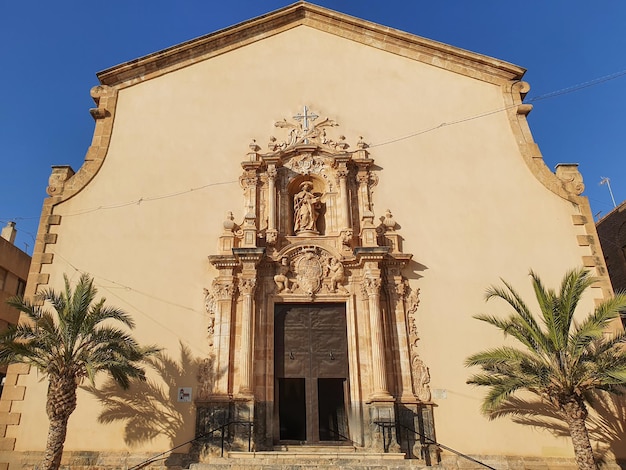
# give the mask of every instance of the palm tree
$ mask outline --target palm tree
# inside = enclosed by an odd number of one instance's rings
[[[52,290],[45,290],[35,297],[39,302],[32,303],[18,297],[10,299],[8,303],[24,314],[25,321],[16,326],[10,326],[8,330],[0,335],[0,363],[5,364],[20,362],[33,366],[47,376],[49,383],[46,404],[46,411],[50,422],[43,465],[43,469],[58,469],[60,465],[69,417],[75,409],[77,400],[76,389],[83,379],[88,378],[93,385],[97,372],[106,371],[123,388],[128,388],[131,379],[145,380],[145,374],[139,363],[158,350],[154,347],[142,347],[127,333],[114,325],[113,321],[118,321],[131,330],[135,324],[128,314],[119,309],[104,305],[105,299],[94,302],[97,291],[88,275],[82,274],[73,292],[68,279],[65,275],[65,290],[59,293]],[[53,313],[45,308],[46,301],[57,311]]]
[[[626,384],[626,351],[623,346],[626,336],[623,330],[613,334],[608,334],[613,322],[626,307],[626,295],[619,294],[599,304],[592,313],[578,323],[574,319],[574,313],[584,291],[596,281],[584,268],[568,272],[562,280],[559,292],[545,288],[538,275],[531,271],[530,275],[541,315],[537,320],[520,296],[509,283],[503,281],[505,287],[491,286],[486,293],[486,300],[497,298],[506,301],[513,310],[508,319],[490,315],[476,315],[477,319],[493,325],[522,344],[525,348],[501,347],[489,349],[471,356],[466,361],[466,366],[479,366],[483,371],[470,377],[466,383],[490,387],[482,405],[482,412],[492,418],[506,414],[516,414],[516,409],[510,405],[515,391],[528,391],[538,396],[541,402],[549,406],[567,423],[575,452],[576,461],[580,469],[597,469],[585,421],[588,413],[584,395],[596,389],[619,394],[619,386]]]

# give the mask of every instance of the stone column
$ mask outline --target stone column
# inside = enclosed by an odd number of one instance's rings
[[[230,393],[229,380],[230,352],[231,334],[231,327],[233,296],[235,290],[233,281],[220,283],[216,287],[216,295],[217,299],[215,325],[214,348],[215,346],[215,368],[216,374],[213,392],[216,395],[227,395]]]
[[[267,243],[271,245],[275,244],[277,239],[276,218],[276,193],[275,182],[277,174],[276,168],[274,164],[270,164],[267,169],[268,185],[268,226],[266,236]]]
[[[244,172],[240,179],[240,183],[244,191],[244,213],[246,217],[256,219],[259,211],[257,197],[259,180],[258,175],[258,170],[263,164],[259,159],[258,151],[259,147],[253,142],[250,146],[251,151],[248,155],[248,160],[241,163]],[[247,240],[248,246],[253,246],[255,241]]]
[[[359,169],[357,174],[358,192],[358,196],[359,212],[361,215],[365,214],[370,213],[370,205],[368,187],[369,177],[369,173],[365,170]]]
[[[252,361],[253,339],[252,333],[253,329],[254,307],[254,295],[256,284],[256,278],[241,278],[239,286],[239,290],[243,298],[243,308],[241,328],[241,351],[242,355],[240,365],[240,382],[239,393],[245,395],[253,395]]]
[[[358,184],[359,188],[358,192],[359,212],[361,216],[365,213],[371,211],[371,204],[369,192],[369,187],[371,182],[370,167],[373,162],[369,157],[368,151],[366,150],[367,146],[361,138],[357,144],[357,148],[352,159],[357,168],[356,180]]]
[[[209,257],[210,262],[218,269],[219,275],[214,281],[209,293],[213,303],[212,307],[214,312],[213,337],[213,368],[212,387],[210,387],[210,396],[226,397],[232,393],[232,385],[229,381],[231,367],[231,355],[233,302],[235,291],[235,287],[233,270],[239,264],[232,255],[215,255]]]
[[[387,280],[388,278],[387,290],[390,301],[391,312],[393,312],[393,324],[396,341],[396,352],[398,356],[398,375],[400,395],[401,401],[414,401],[415,399],[413,392],[411,368],[410,350],[409,340],[407,332],[407,325],[404,301],[407,289],[406,282],[397,272],[395,276],[388,272]]]
[[[340,169],[337,173],[339,181],[340,195],[340,205],[342,214],[341,223],[341,228],[351,228],[350,220],[349,199],[347,185],[347,177],[348,173],[346,169]]]
[[[372,358],[372,379],[373,391],[369,398],[370,440],[372,449],[381,452],[385,450],[391,452],[398,452],[399,448],[396,439],[395,422],[396,424],[394,399],[389,392],[387,376],[387,367],[385,353],[386,349],[384,336],[382,312],[380,308],[380,290],[381,284],[380,271],[368,271],[364,280],[364,288],[367,294],[369,311]]]
[[[242,268],[239,278],[239,290],[242,300],[241,336],[240,355],[241,359],[239,366],[239,394],[246,398],[253,396],[254,389],[253,370],[252,366],[253,362],[254,339],[253,334],[254,329],[255,311],[254,293],[257,282],[257,266],[264,254],[265,248],[234,248],[233,253],[237,258]]]
[[[373,392],[371,398],[373,401],[378,400],[387,400],[391,399],[388,386],[386,365],[385,358],[385,350],[382,315],[380,307],[380,289],[381,285],[380,272],[376,273],[370,273],[364,280],[364,287],[368,296],[368,301],[370,321],[370,327],[372,339],[372,374]]]

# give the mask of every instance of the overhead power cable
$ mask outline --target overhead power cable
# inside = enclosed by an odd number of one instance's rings
[[[204,317],[205,313],[184,305],[161,298],[149,293],[144,292],[122,283],[105,278],[94,273],[83,270],[75,265],[64,256],[55,250],[54,254],[59,257],[69,266],[75,271],[73,273],[86,274],[93,278],[96,286],[104,290],[130,307],[135,312],[146,318],[149,321],[156,324],[163,329],[167,331],[191,348],[204,355],[206,352],[191,344],[184,338],[179,336],[179,334],[164,324],[156,320],[153,315],[149,315],[112,290],[111,286],[107,286],[101,282],[104,281],[115,285],[127,291],[136,293],[162,303],[180,308]]]
[[[96,211],[114,209],[156,200],[165,199],[178,196],[209,187],[236,183],[238,181],[227,181],[223,182],[211,183],[198,187],[161,195],[141,197],[130,201],[114,204],[99,206],[63,215],[68,216],[73,216],[80,215]],[[517,107],[519,105],[515,104],[493,110],[446,122],[420,130],[407,135],[391,139],[377,143],[370,144],[368,148],[376,148],[402,141],[440,129],[492,115]],[[571,86],[547,93],[528,99],[524,103],[528,104],[564,95],[597,85],[622,77],[626,75],[626,69],[617,72]],[[39,218],[39,216],[34,217],[15,217],[7,219],[12,221],[23,220],[30,220]]]

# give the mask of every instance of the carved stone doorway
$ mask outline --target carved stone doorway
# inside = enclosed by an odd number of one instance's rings
[[[275,360],[276,400],[277,440],[283,442],[296,442],[304,444],[335,443],[348,442],[347,398],[348,394],[348,362],[346,328],[346,304],[275,304]]]

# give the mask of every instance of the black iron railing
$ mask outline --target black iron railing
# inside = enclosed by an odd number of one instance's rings
[[[407,426],[397,423],[396,425],[399,432],[402,428],[408,433],[412,433],[417,436],[419,436],[422,447],[422,453],[424,454],[424,451],[425,445],[433,445],[439,448],[446,450],[455,454],[465,459],[473,462],[478,464],[491,470],[498,470],[468,455],[462,453],[458,451],[440,443],[433,439]],[[408,446],[410,446],[410,439],[407,439]],[[408,454],[406,455],[410,455],[410,448]],[[422,455],[422,457],[426,457],[425,455]],[[384,433],[384,427],[383,430]]]
[[[226,443],[226,431],[231,429],[232,426],[243,426],[247,428],[247,440],[248,452],[250,452],[252,447],[252,434],[254,425],[253,421],[242,421],[234,420],[218,426],[211,430],[200,434],[193,439],[192,439],[156,455],[128,469],[131,470],[139,470],[160,459],[178,449],[187,445],[207,438],[211,438],[215,433],[220,432],[220,456],[223,456]],[[230,435],[235,436],[236,433],[229,433]]]
[[[327,432],[334,435],[334,436],[338,437],[338,439],[333,441],[342,441],[349,442],[354,446],[360,446],[360,444],[352,440],[348,437],[334,430],[330,429],[326,429],[325,432]],[[321,441],[324,442],[328,442],[326,441]]]

